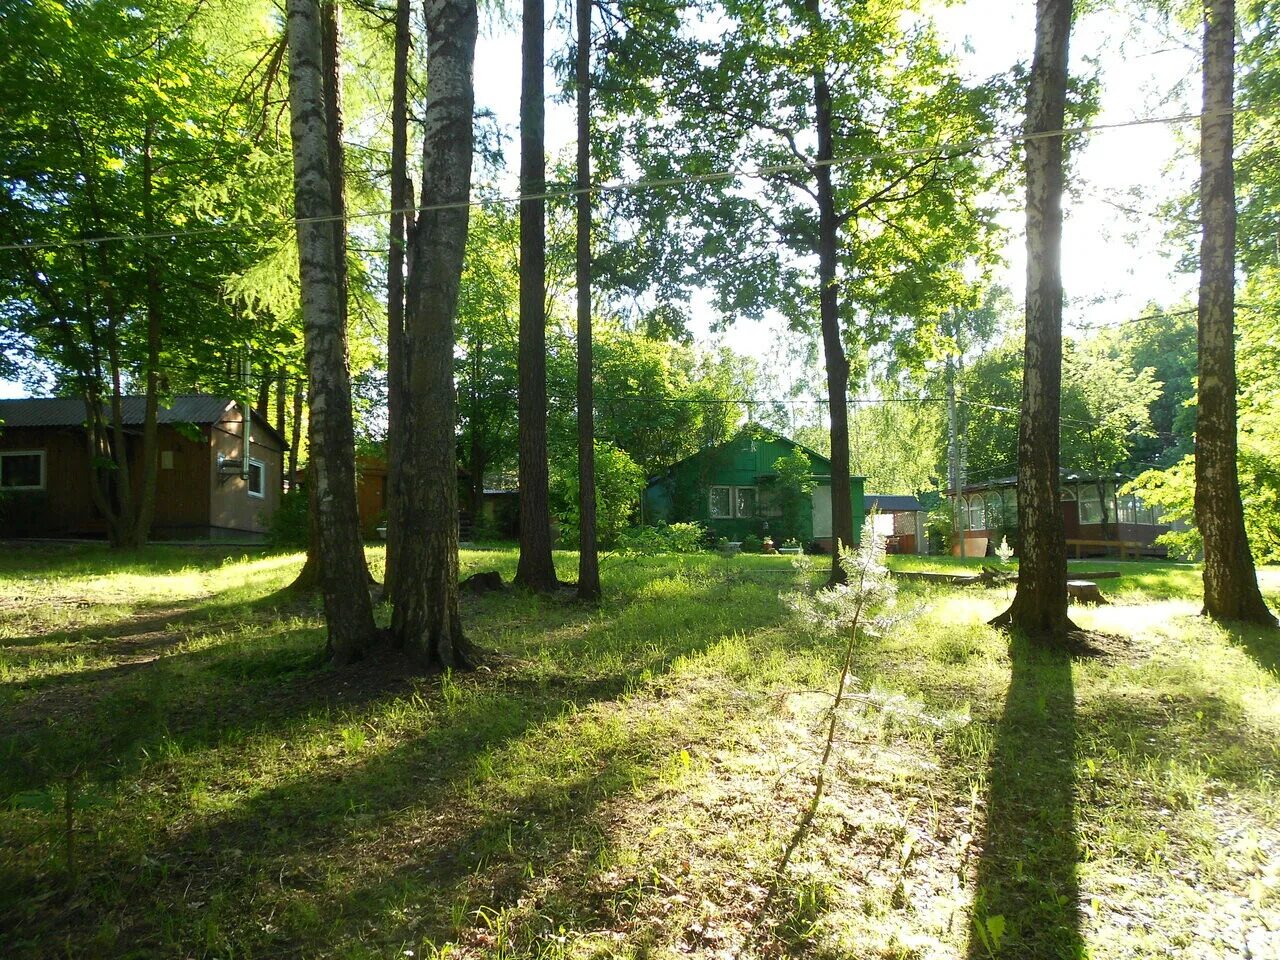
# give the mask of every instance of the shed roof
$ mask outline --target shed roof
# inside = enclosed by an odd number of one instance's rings
[[[47,427],[79,427],[86,423],[85,404],[81,397],[0,399],[0,428]],[[161,405],[157,412],[157,423],[162,424],[190,423],[199,425],[219,423],[237,402],[226,397],[198,394],[174,396],[167,406]],[[121,399],[124,426],[142,426],[147,401],[145,396],[126,396]],[[253,419],[283,445],[288,445],[265,420],[255,413]]]
[[[672,473],[679,466],[706,455],[710,451],[719,449],[745,436],[752,436],[772,439],[803,451],[810,459],[830,468],[829,458],[805,445],[756,423],[750,423],[742,426],[731,436],[722,442],[705,447],[689,455],[662,468],[660,472],[648,479],[648,484],[653,485]]]
[[[866,511],[889,512],[903,512],[924,511],[924,507],[916,497],[905,495],[892,495],[866,494],[864,500]]]

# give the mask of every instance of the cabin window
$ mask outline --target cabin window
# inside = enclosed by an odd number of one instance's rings
[[[756,508],[756,489],[751,487],[737,487],[735,491],[735,516],[741,518],[754,517]]]
[[[979,495],[974,495],[969,498],[968,503],[968,529],[973,530],[982,530],[987,529],[984,516],[984,507],[983,498]]]
[[[265,498],[265,467],[261,461],[250,459],[248,475],[248,492],[251,497]]]
[[[0,489],[9,490],[41,490],[45,488],[45,454],[43,450],[37,451],[10,451],[0,452]]]
[[[714,519],[723,519],[732,517],[732,488],[727,486],[712,486],[710,490],[709,518]]]
[[[1095,484],[1081,488],[1079,502],[1079,523],[1084,524],[1098,524],[1102,522],[1102,510],[1098,490]]]
[[[160,455],[160,469],[174,469],[174,452],[171,450],[163,450]]]

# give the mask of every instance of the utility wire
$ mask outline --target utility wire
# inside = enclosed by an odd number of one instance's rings
[[[68,248],[118,242],[186,238],[240,230],[247,231],[264,230],[310,223],[324,223],[388,217],[393,214],[410,215],[454,209],[509,205],[535,200],[568,200],[579,196],[636,191],[730,180],[740,177],[759,179],[779,174],[812,172],[824,166],[837,167],[860,162],[938,154],[940,160],[947,160],[989,146],[1005,146],[1039,140],[1141,127],[1177,124],[1240,114],[1269,114],[1280,108],[1280,101],[1216,111],[1209,111],[1095,124],[1087,124],[1015,135],[977,138],[929,147],[849,154],[822,160],[760,165],[748,168],[732,168],[704,173],[623,181],[608,181],[589,186],[471,199],[446,203],[306,218],[284,218],[253,223],[226,223],[188,230],[113,234],[58,241],[28,241],[0,244],[0,250],[30,250]]]

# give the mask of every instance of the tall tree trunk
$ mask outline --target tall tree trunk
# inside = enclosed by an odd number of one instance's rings
[[[387,506],[388,516],[384,578],[384,600],[388,596],[394,582],[401,535],[400,522],[400,426],[404,405],[404,277],[407,209],[412,199],[407,175],[408,137],[408,63],[410,47],[410,0],[397,0],[396,9],[391,117],[392,129],[389,241],[387,297],[388,413],[387,440]]]
[[[597,543],[597,511],[595,481],[593,387],[591,210],[590,117],[591,94],[590,83],[591,22],[592,0],[577,0],[577,40],[576,63],[577,102],[577,152],[576,175],[578,190],[576,203],[577,367],[579,541],[578,596],[580,600],[595,601],[601,597]]]
[[[480,425],[483,418],[479,387],[479,380],[484,342],[478,335],[470,350],[471,362],[469,409],[469,444],[468,467],[470,478],[470,507],[472,514],[473,529],[483,512],[484,500],[484,472],[487,467],[487,458],[481,437],[482,433]]]
[[[838,227],[830,163],[834,155],[831,91],[824,64],[814,67],[812,78],[818,148],[814,171],[819,212],[819,248],[820,322],[825,358],[830,416],[831,464],[831,512],[833,551],[829,584],[846,582],[846,573],[839,559],[839,546],[852,547],[854,540],[854,523],[852,503],[847,397],[849,366],[841,338],[837,276]],[[812,21],[811,29],[817,32],[823,29],[819,0],[806,0],[806,9]]]
[[[275,408],[274,429],[282,440],[285,435],[285,429],[286,415],[285,411],[286,397],[286,376],[283,368],[278,368],[276,373],[275,394]]]
[[[527,198],[520,202],[520,238],[518,392],[520,551],[515,582],[536,591],[552,591],[558,584],[552,557],[548,481],[546,360],[545,201],[540,198],[545,189],[544,0],[523,0],[520,193]]]
[[[1018,452],[1019,575],[1012,606],[992,623],[1008,625],[1038,639],[1061,639],[1073,628],[1068,616],[1065,537],[1059,491],[1059,473],[1063,290],[1061,276],[1062,201],[1064,177],[1064,145],[1062,135],[1036,135],[1063,129],[1068,73],[1068,52],[1073,0],[1037,0],[1036,43],[1028,91],[1026,129],[1026,219],[1027,269],[1024,377]]]
[[[463,634],[458,605],[458,511],[453,363],[454,326],[468,227],[473,135],[474,84],[473,71],[478,18],[475,0],[434,0],[426,6],[428,80],[424,113],[422,210],[410,244],[405,336],[406,402],[397,448],[401,459],[401,541],[395,570],[393,628],[397,640],[424,666],[465,667],[471,662],[471,648]]]
[[[149,540],[155,509],[158,474],[158,398],[159,390],[162,310],[163,296],[154,256],[149,247],[145,257],[145,302],[147,346],[145,382],[145,397],[141,457],[142,483],[131,539],[133,546],[141,547]],[[148,231],[155,228],[153,163],[152,150],[154,125],[148,118],[144,139],[143,195],[144,218]]]
[[[263,367],[259,373],[260,379],[254,408],[256,413],[266,422],[269,418],[271,379],[267,368]]]
[[[1195,439],[1195,518],[1204,542],[1204,614],[1214,619],[1272,625],[1276,622],[1261,596],[1244,522],[1237,467],[1237,384],[1235,368],[1234,309],[1236,215],[1233,162],[1233,93],[1235,0],[1209,0],[1205,3],[1200,203],[1202,227],[1198,313],[1198,406]]]
[[[292,414],[289,455],[288,460],[288,479],[290,492],[294,492],[297,487],[297,477],[299,454],[299,448],[301,444],[302,424],[304,409],[304,387],[302,378],[298,378],[295,382],[292,400]]]
[[[335,663],[347,663],[362,656],[373,643],[375,630],[356,501],[354,463],[354,439],[346,335],[336,254],[340,242],[333,235],[345,229],[343,222],[336,220],[322,72],[321,14],[317,0],[288,0],[289,79],[300,281],[306,360],[310,389],[310,448],[308,476],[318,537],[316,554],[328,628],[328,652]]]

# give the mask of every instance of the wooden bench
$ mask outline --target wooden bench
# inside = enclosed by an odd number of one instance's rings
[[[1117,548],[1119,559],[1125,559],[1127,553],[1132,553],[1133,558],[1137,559],[1144,546],[1142,543],[1133,541],[1089,539],[1066,539],[1067,547],[1075,549],[1075,559],[1081,559],[1081,549],[1088,547],[1099,547],[1104,549]]]

